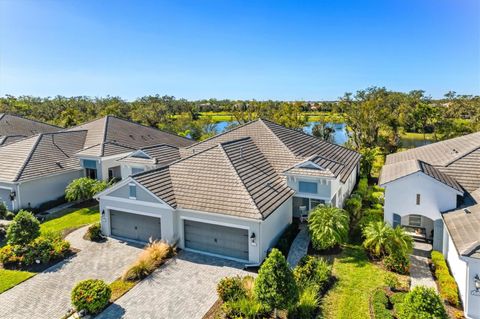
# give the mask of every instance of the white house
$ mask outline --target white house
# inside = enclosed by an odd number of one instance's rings
[[[265,120],[258,120],[244,125],[210,139],[179,150],[182,158],[160,167],[133,175],[97,196],[100,203],[102,229],[105,234],[140,241],[156,238],[178,243],[181,248],[232,259],[252,264],[260,263],[285,229],[291,222],[295,212],[303,205],[306,211],[321,203],[325,203],[340,206],[355,184],[357,177],[360,155],[353,151],[323,141],[301,132],[289,129]],[[128,174],[134,168],[142,169],[139,165],[158,165],[159,154],[176,153],[172,148],[167,151],[164,147],[153,148],[162,151],[153,156],[152,150],[144,149],[140,152],[134,152],[120,161]]]
[[[466,316],[470,318],[480,318],[480,312],[478,306],[480,299],[478,292],[473,290],[475,282],[473,271],[477,271],[478,257],[466,248],[474,249],[475,243],[480,237],[472,236],[472,232],[480,235],[480,224],[477,214],[464,213],[478,210],[475,205],[480,201],[480,132],[475,133],[394,154],[388,155],[380,177],[379,184],[385,188],[385,221],[395,226],[400,225],[408,228],[415,237],[422,237],[433,242],[433,249],[443,253],[458,284],[464,305]],[[464,225],[474,225],[471,232],[467,232],[455,223],[460,216]]]

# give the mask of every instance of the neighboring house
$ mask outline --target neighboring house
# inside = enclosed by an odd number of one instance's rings
[[[88,132],[83,150],[79,151],[76,155],[80,160],[81,165],[85,168],[86,176],[92,178],[97,179],[108,180],[114,178],[118,179],[122,177],[121,166],[118,160],[141,148],[162,144],[167,144],[176,147],[185,147],[194,143],[194,141],[166,132],[112,116],[108,116],[86,123],[70,129],[68,131],[87,130]]]
[[[160,146],[135,152],[119,161],[131,168],[135,165],[158,165],[158,158],[164,158],[165,153],[172,154],[171,163],[152,170],[133,175],[98,195],[102,217],[102,229],[105,234],[144,242],[150,238],[178,242],[179,247],[186,249],[233,259],[253,264],[260,263],[286,227],[291,223],[293,217],[303,209],[307,211],[322,203],[340,207],[355,185],[359,168],[360,154],[342,147],[328,143],[299,131],[289,129],[265,120],[257,120],[212,138],[185,148],[180,148],[181,159],[175,160],[177,153]]]
[[[56,199],[64,195],[65,187],[74,179],[84,176],[83,168],[79,166],[75,153],[82,149],[87,135],[86,131],[43,133],[0,147],[0,200],[11,210],[15,211],[21,208],[33,208],[45,202]]]
[[[472,206],[480,202],[480,132],[479,132],[394,154],[388,155],[378,183],[385,188],[385,221],[395,226],[400,225],[412,230],[412,235],[421,236],[433,242],[433,248],[443,253],[459,286],[460,292],[465,308],[465,314],[470,318],[480,318],[480,291],[474,291],[475,277],[479,271],[478,266],[480,254],[471,253],[479,246],[480,223],[478,216],[478,206]],[[478,236],[471,236],[472,230]],[[466,231],[471,226],[471,231]]]
[[[43,123],[33,120],[10,114],[0,113],[0,146],[4,146],[26,137],[32,136],[41,133],[49,133],[56,132],[62,129],[59,127]]]
[[[165,144],[156,145],[142,148],[139,150],[131,152],[130,154],[118,160],[121,165],[121,174],[123,178],[145,171],[160,167],[171,163],[181,158],[179,150],[177,147]]]

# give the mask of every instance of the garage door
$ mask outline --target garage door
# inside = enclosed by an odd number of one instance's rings
[[[119,211],[112,210],[110,211],[111,229],[111,233],[113,236],[117,236],[140,241],[148,242],[151,236],[152,240],[161,239],[161,223],[160,218],[141,215]]]
[[[248,230],[205,223],[187,220],[184,220],[184,228],[185,248],[231,257],[244,260],[248,260]]]

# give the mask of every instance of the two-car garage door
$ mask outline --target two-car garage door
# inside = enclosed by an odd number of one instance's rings
[[[114,210],[110,210],[111,231],[112,235],[129,239],[146,242],[152,237],[152,240],[161,239],[161,223],[160,218],[141,215],[130,213]]]
[[[218,255],[226,256],[238,259],[245,260],[249,260],[248,245],[248,229],[243,229],[230,227],[199,222],[190,220],[184,220],[184,231],[185,247],[193,250],[206,252]]]

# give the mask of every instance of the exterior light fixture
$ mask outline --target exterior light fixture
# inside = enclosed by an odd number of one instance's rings
[[[471,294],[476,296],[480,296],[480,278],[478,274],[477,273],[473,279],[474,281],[474,285],[475,289],[471,291]]]
[[[15,191],[11,191],[9,195],[10,196],[10,200],[12,200],[13,201],[16,197],[16,192]]]
[[[254,232],[252,232],[250,236],[251,241],[252,245],[256,245],[255,239],[256,241],[256,236]]]
[[[102,210],[101,214],[104,215],[105,214],[105,210]]]

